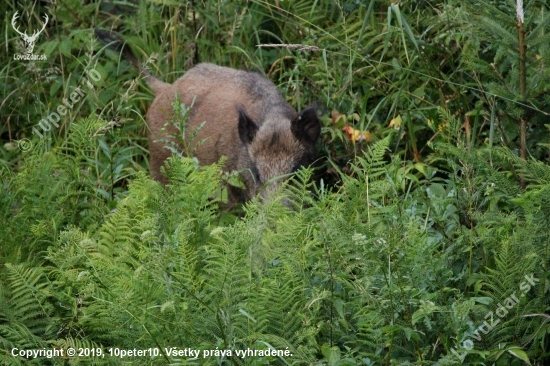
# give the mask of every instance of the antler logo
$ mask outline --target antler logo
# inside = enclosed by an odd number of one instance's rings
[[[36,41],[38,37],[42,32],[45,28],[47,24],[49,19],[46,13],[44,16],[45,22],[41,30],[35,32],[30,36],[27,35],[27,31],[23,32],[24,33],[20,32],[16,26],[16,21],[18,17],[18,11],[13,16],[11,22],[12,26],[16,32],[20,35],[25,43],[26,51],[25,53],[30,56],[32,54]]]

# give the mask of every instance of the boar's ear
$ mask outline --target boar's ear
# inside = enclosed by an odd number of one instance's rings
[[[258,130],[258,127],[253,121],[246,113],[242,106],[237,108],[238,112],[238,128],[239,136],[241,140],[244,144],[250,144],[253,140]]]
[[[300,114],[291,121],[291,130],[294,136],[300,141],[306,141],[312,144],[316,142],[320,134],[321,126],[320,122],[317,116],[316,111],[314,107],[309,107],[304,109]]]

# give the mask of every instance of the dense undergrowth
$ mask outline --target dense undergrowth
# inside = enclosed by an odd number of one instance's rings
[[[0,87],[0,179],[0,360],[7,365],[21,364],[328,365],[525,365],[546,365],[550,357],[550,165],[548,69],[550,50],[548,5],[542,1],[525,1],[522,22],[513,1],[303,1],[96,1],[58,0],[54,2],[4,2]],[[320,169],[303,169],[269,204],[253,201],[237,213],[218,209],[225,196],[221,165],[198,168],[194,160],[174,156],[166,166],[171,183],[166,187],[148,178],[144,114],[152,96],[129,64],[94,41],[93,26],[118,29],[155,73],[170,83],[197,61],[264,71],[297,109],[317,100],[332,113],[324,117]],[[12,59],[23,45],[9,23],[18,10],[20,29],[36,30],[47,12],[50,22],[38,39],[33,53],[47,55],[47,61],[29,62]],[[13,349],[71,348],[101,349],[102,355],[28,359],[12,356]],[[81,102],[73,105],[56,125],[46,120],[79,86],[86,92]],[[156,349],[156,357],[110,357],[108,349]],[[237,356],[236,351],[243,350],[288,350],[291,356]],[[173,356],[172,348],[200,350],[200,357]],[[312,45],[307,51],[273,44]]]
[[[158,357],[129,357],[133,364],[324,364],[335,365],[374,364],[458,364],[461,357],[469,364],[521,364],[520,359],[540,363],[548,357],[548,260],[550,245],[550,167],[534,160],[524,161],[505,149],[494,149],[490,165],[485,152],[468,153],[452,144],[441,142],[440,149],[445,149],[452,179],[440,179],[433,171],[412,187],[403,184],[402,165],[400,160],[384,161],[391,137],[379,141],[355,160],[337,193],[310,186],[311,170],[302,170],[271,203],[250,202],[243,218],[225,224],[213,198],[219,193],[222,176],[218,165],[198,169],[193,159],[172,158],[167,167],[171,184],[164,187],[141,172],[131,174],[132,182],[126,195],[112,211],[103,195],[94,189],[93,175],[81,169],[92,164],[88,152],[99,146],[106,123],[91,119],[76,125],[65,144],[48,153],[29,152],[19,173],[3,175],[4,186],[1,192],[3,257],[0,338],[4,363],[17,365],[22,361],[10,355],[12,348],[29,349],[80,347],[134,349],[159,348]],[[291,357],[209,357],[196,360],[170,356],[164,349],[174,347],[198,350],[289,349]],[[118,364],[123,360],[83,357],[65,360],[70,363]],[[511,166],[524,178],[524,190],[506,172]],[[290,208],[281,203],[282,196],[292,197]],[[505,302],[514,293],[518,301]],[[491,327],[480,330],[486,320]]]

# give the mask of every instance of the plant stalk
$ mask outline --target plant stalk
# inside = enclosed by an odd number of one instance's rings
[[[523,26],[523,5],[522,1],[518,1],[517,8],[518,19],[517,23],[518,33],[519,59],[519,73],[520,95],[520,101],[523,103],[525,99],[526,89],[526,56],[525,33]],[[527,145],[526,141],[527,125],[527,120],[524,115],[520,119],[520,155],[522,159],[526,159],[527,155]]]

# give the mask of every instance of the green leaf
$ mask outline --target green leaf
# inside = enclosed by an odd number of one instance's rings
[[[52,40],[52,41],[45,42],[43,47],[44,53],[48,57],[52,55],[53,51],[57,48],[59,43],[58,40]]]
[[[434,199],[435,198],[440,199],[444,199],[447,195],[446,191],[445,190],[441,184],[437,183],[434,183],[429,186],[426,191],[430,199]]]
[[[72,39],[68,38],[64,38],[59,44],[59,49],[62,55],[63,54],[65,56],[71,56]]]
[[[63,84],[60,82],[55,82],[57,83],[53,83],[50,89],[50,97],[54,97],[59,90],[62,86]]]
[[[531,365],[531,363],[525,351],[524,351],[519,347],[512,347],[507,350],[507,351],[514,356],[522,360],[528,364],[529,365]]]
[[[321,351],[324,357],[327,361],[329,366],[336,366],[340,360],[341,358],[341,354],[339,348],[335,346],[331,347],[327,344],[323,344],[322,348],[321,346]]]
[[[489,297],[472,297],[471,300],[485,305],[489,305],[493,303],[493,299]]]

